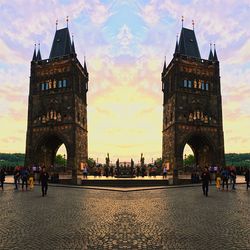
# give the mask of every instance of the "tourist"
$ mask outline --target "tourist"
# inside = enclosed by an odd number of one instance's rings
[[[209,172],[207,166],[202,173],[201,175],[202,183],[202,188],[204,196],[208,197],[206,196],[208,196],[209,182],[211,183],[210,173]]]
[[[230,177],[232,186],[232,190],[235,190],[236,178],[236,170],[233,168],[231,168],[230,173]]]
[[[83,178],[86,179],[87,179],[88,171],[86,165],[83,169]]]
[[[0,174],[0,182],[2,190],[4,190],[4,186],[5,176],[5,170],[2,168],[1,167]]]
[[[34,173],[33,168],[31,168],[29,173],[29,177],[28,181],[30,190],[33,190],[34,186]]]
[[[167,177],[167,168],[165,166],[163,169],[163,179],[166,179]]]
[[[18,190],[18,180],[20,177],[20,172],[19,167],[16,167],[14,171],[14,178],[15,190]]]
[[[249,169],[246,169],[245,174],[246,187],[248,191],[250,178],[250,173]]]
[[[48,172],[47,172],[45,167],[43,167],[41,172],[40,175],[40,179],[42,190],[42,196],[48,195],[47,194],[48,186],[48,182],[49,176]]]
[[[222,181],[222,190],[224,190],[224,187],[226,183],[227,192],[228,190],[228,186],[229,172],[227,168],[224,168],[222,172],[221,171]]]
[[[217,172],[215,176],[216,186],[217,190],[220,190],[221,182],[221,175],[219,170],[217,170]]]
[[[28,185],[28,180],[29,174],[28,170],[24,167],[21,171],[20,175],[21,173],[22,187],[22,192],[24,189],[24,184],[26,188],[26,192],[27,191]]]

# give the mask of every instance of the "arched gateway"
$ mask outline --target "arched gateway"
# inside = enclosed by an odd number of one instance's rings
[[[88,74],[85,62],[83,67],[78,60],[75,51],[74,42],[71,40],[68,28],[64,28],[56,31],[50,54],[49,59],[42,60],[40,50],[36,53],[36,47],[31,64],[31,70],[29,96],[28,117],[28,124],[26,142],[26,152],[25,165],[28,166],[35,164],[49,166],[53,165],[58,148],[64,143],[67,153],[67,168],[72,170],[72,176],[74,181],[76,181],[78,171],[87,161],[88,154],[87,145],[87,102],[88,80]]]
[[[199,50],[194,31],[183,27],[181,31],[180,39],[176,41],[176,46],[173,58],[167,67],[164,61],[162,76],[162,90],[164,95],[163,106],[163,148],[162,155],[163,163],[167,165],[174,170],[174,180],[177,180],[178,174],[178,170],[183,167],[183,151],[186,144],[190,146],[193,151],[197,165],[201,167],[210,166],[214,164],[223,167],[225,163],[224,154],[224,145],[222,115],[221,93],[219,69],[219,64],[215,48],[213,53],[211,47],[208,60],[201,59]]]

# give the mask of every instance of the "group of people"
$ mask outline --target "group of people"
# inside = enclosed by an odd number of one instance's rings
[[[221,190],[221,187],[223,192],[226,186],[226,190],[228,191],[229,186],[229,182],[230,182],[232,190],[236,190],[235,186],[236,184],[236,169],[234,168],[225,168],[220,171],[220,170],[217,171],[215,177],[217,191],[218,190]],[[211,183],[211,176],[208,168],[206,167],[203,171],[201,175],[202,186],[203,194],[206,196],[208,196],[209,183]],[[246,187],[247,191],[249,189],[250,173],[249,169],[246,169],[245,174]]]
[[[27,192],[29,186],[30,191],[34,188],[35,174],[33,170],[33,168],[19,167],[19,166],[14,169],[13,178],[14,176],[14,182],[15,188],[13,189],[17,190],[19,189],[19,185],[21,185],[22,191],[26,190]],[[42,167],[40,173],[39,171],[39,176],[38,180],[41,184],[42,190],[42,196],[44,196],[47,194],[48,186],[49,175],[45,167]],[[4,190],[4,185],[5,179],[6,173],[5,175],[5,170],[2,168],[0,171],[0,181],[2,190]]]

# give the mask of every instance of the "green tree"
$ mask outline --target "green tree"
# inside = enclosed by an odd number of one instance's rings
[[[184,166],[191,166],[195,164],[195,159],[194,155],[191,155],[191,154],[187,156],[186,159],[185,158],[183,162]]]

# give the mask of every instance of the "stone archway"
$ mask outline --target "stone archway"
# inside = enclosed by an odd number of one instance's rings
[[[62,144],[64,144],[66,149],[67,154],[67,158],[66,169],[70,172],[72,172],[73,162],[73,157],[70,148],[70,146],[66,138],[62,135],[58,133],[47,133],[47,134],[40,135],[42,136],[37,140],[37,143],[34,149],[34,163],[41,166],[45,166],[46,168],[51,169],[52,168],[50,167],[55,165],[55,160],[56,154],[59,148]]]
[[[215,146],[214,146],[212,141],[209,137],[209,136],[204,133],[194,133],[187,135],[183,140],[177,151],[178,153],[177,157],[178,159],[182,159],[182,163],[181,166],[183,166],[183,153],[185,145],[188,144],[192,150],[194,154],[195,161],[195,165],[201,168],[215,164]]]

